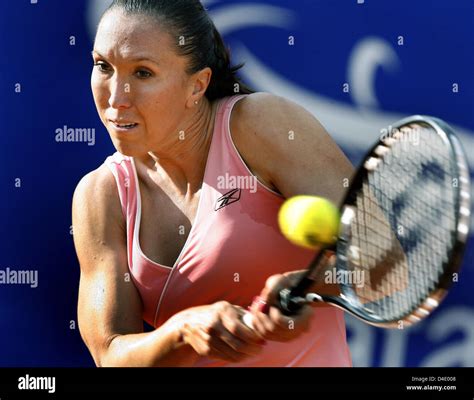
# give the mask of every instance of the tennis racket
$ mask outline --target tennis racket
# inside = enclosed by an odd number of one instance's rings
[[[441,120],[425,116],[412,116],[398,122],[388,130],[367,154],[352,180],[340,210],[341,214],[339,235],[335,244],[321,250],[310,264],[304,275],[294,287],[281,290],[278,307],[287,315],[295,314],[306,302],[325,302],[340,308],[369,324],[387,328],[398,328],[411,325],[425,318],[440,304],[458,273],[469,229],[470,195],[468,166],[460,142],[451,128]],[[337,295],[314,293],[310,289],[321,279],[321,270],[327,268],[330,257],[333,261],[334,274],[338,288]],[[268,305],[257,297],[253,305],[263,312],[268,312]],[[244,322],[251,327],[251,314],[245,314]],[[356,282],[355,276],[364,278]]]

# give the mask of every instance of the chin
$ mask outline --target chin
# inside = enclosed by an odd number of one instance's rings
[[[114,142],[114,146],[116,150],[120,153],[125,156],[134,157],[138,157],[143,154],[143,151],[139,151],[141,150],[135,145]]]
[[[120,153],[125,156],[132,157],[136,159],[144,159],[148,158],[148,151],[145,146],[143,146],[141,141],[125,141],[117,139],[118,138],[111,137],[114,148]]]

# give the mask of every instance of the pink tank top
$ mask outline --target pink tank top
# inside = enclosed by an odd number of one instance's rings
[[[208,156],[196,218],[186,242],[173,267],[158,264],[149,259],[141,250],[139,240],[139,229],[141,218],[141,203],[138,179],[133,158],[117,152],[105,160],[116,180],[121,204],[127,227],[128,264],[134,282],[141,296],[144,309],[143,317],[146,322],[157,328],[173,315],[186,308],[214,303],[223,300],[246,308],[255,296],[261,292],[267,278],[271,275],[304,268],[314,256],[312,252],[293,245],[282,236],[277,225],[277,212],[285,199],[256,180],[240,156],[232,140],[230,132],[230,117],[234,104],[245,96],[234,96],[219,100],[212,140]],[[343,311],[328,306],[316,308],[310,331],[289,343],[269,342],[260,355],[240,363],[229,363],[201,357],[195,366],[351,366],[351,360],[347,344]]]

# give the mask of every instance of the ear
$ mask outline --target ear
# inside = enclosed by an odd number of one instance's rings
[[[211,68],[207,67],[192,75],[190,82],[191,92],[186,103],[187,108],[197,107],[204,96],[207,89],[209,85],[211,80],[212,72]]]

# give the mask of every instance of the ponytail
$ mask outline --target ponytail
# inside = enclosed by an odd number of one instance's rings
[[[238,94],[249,94],[254,92],[240,80],[237,75],[237,71],[243,67],[243,63],[232,67],[230,60],[230,50],[226,48],[222,38],[217,29],[213,25],[213,31],[214,53],[215,61],[211,67],[213,72],[209,86],[206,93],[206,97],[211,100]]]

